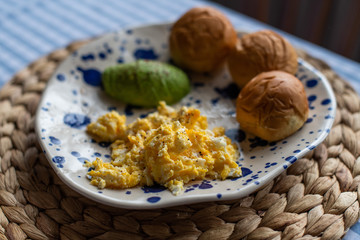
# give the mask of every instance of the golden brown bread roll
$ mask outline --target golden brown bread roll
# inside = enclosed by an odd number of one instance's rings
[[[282,139],[296,132],[304,123],[307,120],[309,111],[307,99],[303,84],[294,76],[288,73],[281,71],[272,71],[259,74],[248,83],[241,91],[237,99],[236,106],[236,116],[237,120],[240,124],[240,128],[270,142]]]
[[[197,72],[208,72],[213,70],[224,63],[227,56],[230,50],[235,47],[237,37],[236,32],[228,19],[220,12],[214,8],[206,7],[199,7],[197,8],[192,8],[181,17],[173,26],[170,35],[169,44],[170,42],[170,54],[174,61],[179,67]]]
[[[238,40],[235,48],[231,51],[227,60],[228,68],[234,82],[241,88],[254,77],[259,73],[274,70],[279,70],[294,74],[297,72],[298,65],[296,49],[284,38],[275,32],[268,30],[263,30],[257,32],[245,35]]]

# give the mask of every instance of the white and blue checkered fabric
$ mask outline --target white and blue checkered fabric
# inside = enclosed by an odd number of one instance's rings
[[[184,0],[180,1],[160,0],[125,0],[121,1],[115,0],[100,1],[96,0],[86,0],[82,1],[66,0],[51,1],[39,0],[0,0],[0,87],[10,80],[13,74],[20,70],[33,61],[54,50],[65,46],[75,40],[84,39],[99,35],[125,27],[138,25],[173,21],[193,6],[210,5],[217,7],[227,15],[237,29],[249,32],[271,27],[233,11],[210,2]],[[289,39],[295,46],[305,50],[315,57],[325,60],[338,74],[349,82],[360,94],[360,64],[345,58],[312,44],[277,30],[273,28]],[[360,238],[360,224],[356,224],[343,239],[351,239]]]

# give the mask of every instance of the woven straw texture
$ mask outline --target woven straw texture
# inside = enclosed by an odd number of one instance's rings
[[[338,107],[334,125],[329,135],[324,142],[259,191],[247,197],[233,201],[212,202],[145,211],[121,209],[105,206],[83,197],[66,186],[55,174],[41,150],[34,131],[35,113],[42,93],[48,80],[61,61],[87,41],[71,43],[68,47],[56,51],[34,62],[14,76],[12,80],[0,90],[0,239],[133,239],[243,239],[339,239],[346,233],[347,229],[359,219],[360,179],[360,99],[351,87],[338,76],[324,63],[302,52],[298,53],[323,73],[329,80],[336,95]]]

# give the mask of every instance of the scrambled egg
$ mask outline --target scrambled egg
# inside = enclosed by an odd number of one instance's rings
[[[111,141],[111,163],[104,162],[99,158],[92,162],[88,162],[84,165],[93,169],[87,173],[91,178],[91,184],[101,188],[114,188],[121,189],[147,185],[151,186],[156,182],[166,187],[176,196],[184,190],[184,184],[194,180],[201,180],[207,178],[224,180],[228,177],[241,177],[241,169],[236,162],[239,154],[237,148],[224,133],[224,128],[218,127],[211,131],[207,129],[208,125],[206,117],[201,115],[198,109],[184,107],[176,111],[161,101],[157,112],[150,114],[145,118],[139,119],[127,126],[125,124],[127,118],[113,111],[102,116],[95,122],[88,125],[87,132],[98,141]]]

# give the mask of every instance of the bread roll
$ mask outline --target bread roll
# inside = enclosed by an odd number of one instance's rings
[[[304,123],[307,120],[309,111],[307,98],[303,85],[298,78],[288,73],[280,71],[272,71],[259,74],[248,83],[241,91],[237,99],[236,106],[236,116],[237,120],[240,124],[240,128],[261,138],[270,142],[279,140],[285,138],[298,130]]]
[[[260,73],[275,70],[285,71],[291,74],[295,74],[298,68],[297,55],[296,51],[292,45],[284,38],[275,32],[268,30],[264,30],[245,35],[237,41],[236,47],[231,51],[227,60],[228,68],[234,82],[241,88],[254,77]]]
[[[197,8],[193,8],[184,14],[173,26],[170,35],[170,54],[174,61],[179,67],[197,72],[208,72],[213,70],[224,63],[227,56],[230,50],[235,47],[237,37],[236,32],[228,19],[220,12],[214,8],[206,7],[199,7]]]

